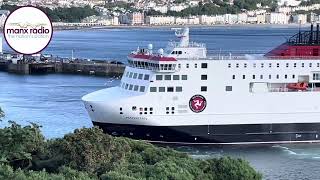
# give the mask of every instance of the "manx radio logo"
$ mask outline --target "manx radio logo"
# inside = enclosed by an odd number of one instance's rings
[[[4,31],[4,36],[9,46],[16,51],[23,54],[32,54],[37,53],[41,51],[48,45],[51,40],[53,31],[51,22],[46,14],[39,9],[31,6],[25,6],[27,7],[22,7],[12,12],[7,19],[5,23],[3,33]]]

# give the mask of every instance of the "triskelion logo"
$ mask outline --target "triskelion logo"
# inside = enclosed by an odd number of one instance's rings
[[[35,7],[29,6],[25,6],[27,7],[22,7],[17,9],[10,14],[6,20],[3,31],[6,41],[11,48],[19,53],[24,54],[34,54],[39,52],[43,50],[49,43],[52,37],[53,30],[51,21],[45,13],[39,9]]]

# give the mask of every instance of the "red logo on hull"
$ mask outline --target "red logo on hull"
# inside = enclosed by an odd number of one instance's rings
[[[201,95],[195,95],[190,99],[189,104],[189,106],[192,111],[196,113],[202,112],[206,107],[206,99]]]

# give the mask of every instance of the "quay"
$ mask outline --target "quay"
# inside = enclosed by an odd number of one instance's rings
[[[121,76],[126,66],[120,62],[114,61],[92,60],[89,61],[84,59],[64,59],[56,57],[49,55],[44,56],[39,54],[39,55],[26,56],[24,55],[13,54],[8,53],[6,54],[0,54],[0,71],[4,71],[9,73],[22,74],[22,75],[35,74],[59,73],[72,74],[92,75],[101,76],[110,76],[114,77]]]

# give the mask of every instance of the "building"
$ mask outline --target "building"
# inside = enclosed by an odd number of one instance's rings
[[[274,12],[266,14],[266,23],[273,24],[288,24],[289,20],[289,15],[288,15],[284,13],[277,13]]]
[[[140,25],[144,24],[144,14],[139,12],[132,12],[134,13],[129,13],[123,14],[119,16],[119,20],[120,24],[136,25]]]
[[[301,24],[306,24],[307,22],[307,15],[305,14],[294,14],[296,15],[292,15],[292,23]]]
[[[212,16],[203,15],[199,16],[199,23],[205,25],[209,25],[216,24],[216,16]]]
[[[0,10],[0,26],[3,27],[6,19],[10,13],[10,11],[6,10]]]
[[[145,20],[145,23],[148,25],[173,25],[175,22],[175,18],[172,16],[147,16]]]

